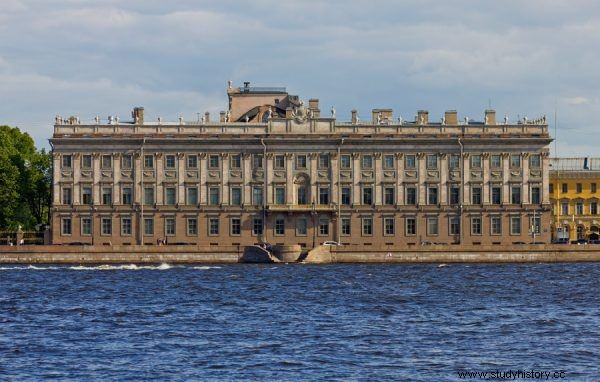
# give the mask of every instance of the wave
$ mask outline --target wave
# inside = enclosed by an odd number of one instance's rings
[[[36,266],[32,265],[24,266],[14,266],[0,267],[0,271],[3,270],[64,270],[64,269],[80,271],[89,271],[106,270],[110,271],[119,270],[167,270],[177,268],[188,268],[188,266],[180,265],[175,266],[167,263],[163,263],[159,265],[142,265],[130,264],[112,265],[108,264],[88,266],[83,265],[75,266]],[[218,269],[223,268],[220,266],[193,266],[189,269],[201,270]]]
[[[195,266],[191,268],[193,269],[200,270],[217,269],[223,268],[222,267],[218,266]]]

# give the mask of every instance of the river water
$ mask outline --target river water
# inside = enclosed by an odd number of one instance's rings
[[[106,266],[88,267],[36,266],[0,266],[0,381],[54,380],[102,381],[229,380],[460,380],[459,372],[506,372],[511,371],[561,372],[564,380],[600,380],[600,264],[430,265],[290,265]]]

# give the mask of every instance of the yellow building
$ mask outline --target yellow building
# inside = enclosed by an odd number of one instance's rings
[[[553,214],[553,221],[552,225],[553,239],[574,240],[598,240],[600,232],[600,216],[599,212],[600,194],[597,189],[600,184],[600,158],[552,158],[550,162],[550,183],[549,188]]]

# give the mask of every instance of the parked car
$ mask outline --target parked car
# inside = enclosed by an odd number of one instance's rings
[[[588,243],[587,239],[579,239],[571,241],[571,244],[584,245],[588,244]]]
[[[553,244],[569,244],[569,239],[567,238],[560,238],[562,239],[558,239],[553,242]]]
[[[591,240],[587,243],[590,244],[600,244],[600,240]]]
[[[341,246],[342,244],[335,241],[326,241],[322,243],[322,245],[329,246]]]

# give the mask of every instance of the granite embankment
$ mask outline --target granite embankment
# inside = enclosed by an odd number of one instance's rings
[[[524,245],[504,247],[494,246],[450,246],[433,245],[410,248],[397,248],[381,247],[363,248],[348,246],[330,247],[318,246],[300,259],[307,263],[510,263],[543,262],[593,262],[600,261],[600,246],[548,245]],[[96,264],[153,263],[189,264],[196,263],[237,263],[242,259],[245,247],[241,246],[195,246],[191,245],[143,246],[70,246],[52,245],[48,246],[30,246],[0,247],[0,264]]]

